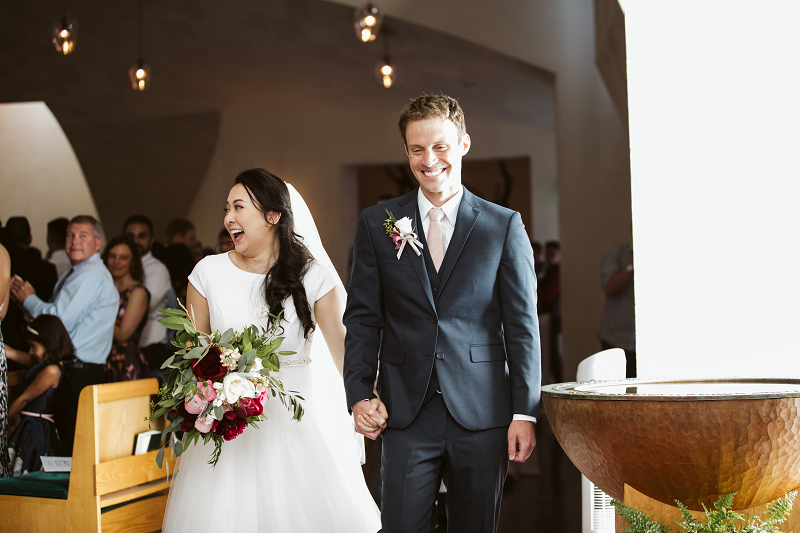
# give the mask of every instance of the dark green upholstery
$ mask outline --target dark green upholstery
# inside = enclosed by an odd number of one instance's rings
[[[68,495],[69,480],[70,474],[67,472],[51,472],[51,473],[40,471],[9,478],[0,479],[0,494],[20,496],[25,496],[45,498],[62,499],[66,500]]]

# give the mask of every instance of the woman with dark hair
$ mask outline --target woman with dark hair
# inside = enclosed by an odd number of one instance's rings
[[[130,237],[123,235],[110,240],[101,257],[110,272],[120,296],[120,304],[114,328],[113,343],[105,365],[106,381],[113,382],[135,380],[147,372],[148,366],[139,346],[139,341],[147,320],[150,295],[143,283],[144,273],[138,248]]]
[[[31,321],[26,330],[26,337],[30,347],[28,353],[7,347],[9,358],[29,368],[24,379],[25,390],[13,403],[9,410],[9,417],[20,415],[21,419],[19,424],[10,436],[8,451],[14,476],[40,470],[42,466],[41,456],[60,456],[63,450],[58,435],[54,413],[57,406],[56,391],[61,385],[64,377],[62,362],[75,359],[75,350],[65,326],[57,316],[43,314]]]
[[[263,169],[251,169],[238,175],[226,201],[224,224],[234,243],[234,251],[203,258],[190,275],[186,302],[193,309],[198,330],[209,333],[256,324],[266,328],[278,321],[279,335],[285,338],[280,349],[295,353],[281,357],[281,378],[286,389],[299,391],[305,399],[303,421],[296,423],[280,401],[266,399],[263,407],[268,419],[259,429],[249,427],[237,438],[228,442],[215,468],[207,464],[214,446],[196,445],[183,452],[179,472],[173,480],[163,527],[165,533],[220,530],[263,531],[301,531],[305,533],[373,533],[380,529],[380,514],[366,486],[358,459],[359,451],[351,419],[348,415],[341,376],[345,332],[342,320],[346,292],[323,248],[307,205],[292,187]],[[197,512],[201,509],[247,509],[236,513]],[[325,337],[315,339],[317,328]]]

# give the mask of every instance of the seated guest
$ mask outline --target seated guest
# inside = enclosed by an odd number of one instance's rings
[[[66,241],[66,233],[69,222],[67,218],[61,217],[50,221],[47,225],[47,238],[48,252],[46,257],[47,261],[56,266],[58,278],[64,275],[71,267],[69,257],[65,249]]]
[[[113,239],[107,245],[102,257],[113,278],[114,284],[119,294],[119,308],[114,328],[113,343],[105,365],[106,381],[113,382],[135,380],[147,372],[148,365],[140,349],[140,338],[147,321],[150,296],[143,283],[144,273],[137,246],[134,241],[124,234]]]
[[[171,286],[170,275],[166,266],[151,253],[151,247],[154,241],[153,225],[150,219],[143,215],[131,215],[124,224],[124,233],[136,243],[144,272],[144,286],[150,294],[150,302],[148,310],[146,324],[141,335],[140,346],[150,368],[157,371],[163,362],[172,354],[171,348],[166,345],[167,339],[167,328],[157,321],[165,315],[157,311],[166,307],[168,295]]]
[[[32,237],[30,225],[26,217],[12,217],[8,219],[4,234],[5,244],[11,260],[11,275],[20,277],[29,281],[36,292],[44,299],[49,299],[58,279],[56,267],[48,262],[42,260],[31,247]],[[10,345],[27,351],[28,347],[25,332],[27,321],[21,308],[17,305],[12,305],[8,310],[8,316],[1,326],[5,342]]]
[[[65,455],[71,455],[79,394],[83,387],[105,382],[104,364],[112,346],[115,320],[119,306],[119,294],[116,289],[111,275],[104,265],[98,253],[102,244],[102,226],[93,216],[81,215],[70,220],[67,231],[66,246],[72,267],[58,282],[48,303],[38,296],[30,283],[16,276],[11,287],[12,298],[23,305],[26,311],[34,318],[46,314],[58,316],[65,326],[76,349],[76,359],[62,364],[71,385],[70,394],[66,401],[71,423],[67,423],[61,437]]]
[[[25,390],[12,404],[9,410],[9,418],[20,415],[20,422],[9,438],[9,446],[8,451],[14,476],[41,470],[42,466],[41,456],[61,456],[62,450],[54,416],[56,405],[56,391],[61,385],[64,376],[62,362],[74,359],[75,351],[66,328],[58,317],[50,315],[40,315],[29,324],[26,331],[30,347],[28,353],[6,347],[8,358],[29,367],[24,380]]]
[[[232,240],[229,232],[226,228],[222,228],[218,235],[218,242],[216,248],[216,253],[220,254],[229,252],[234,249],[234,244]]]

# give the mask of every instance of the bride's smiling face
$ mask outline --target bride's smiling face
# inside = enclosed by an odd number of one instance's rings
[[[273,225],[279,221],[280,214],[271,211],[267,215],[268,223],[263,214],[251,198],[246,188],[241,184],[236,184],[230,191],[226,204],[224,222],[225,227],[230,234],[237,252],[244,255],[256,255],[272,244],[275,229]]]

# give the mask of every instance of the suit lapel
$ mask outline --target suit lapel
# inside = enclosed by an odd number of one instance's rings
[[[464,193],[459,208],[453,235],[447,249],[444,259],[443,265],[440,271],[440,289],[437,294],[442,294],[445,286],[465,244],[475,224],[480,213],[475,196],[464,187]]]
[[[413,225],[418,235],[422,233],[423,229],[417,215],[418,210],[417,205],[417,188],[415,190],[402,197],[399,202],[399,210],[395,215],[397,219],[407,216],[413,221]],[[405,247],[404,252],[411,254],[411,261],[420,283],[427,298],[433,310],[435,311],[435,305],[431,288],[430,282],[422,256],[417,257],[410,245]]]

